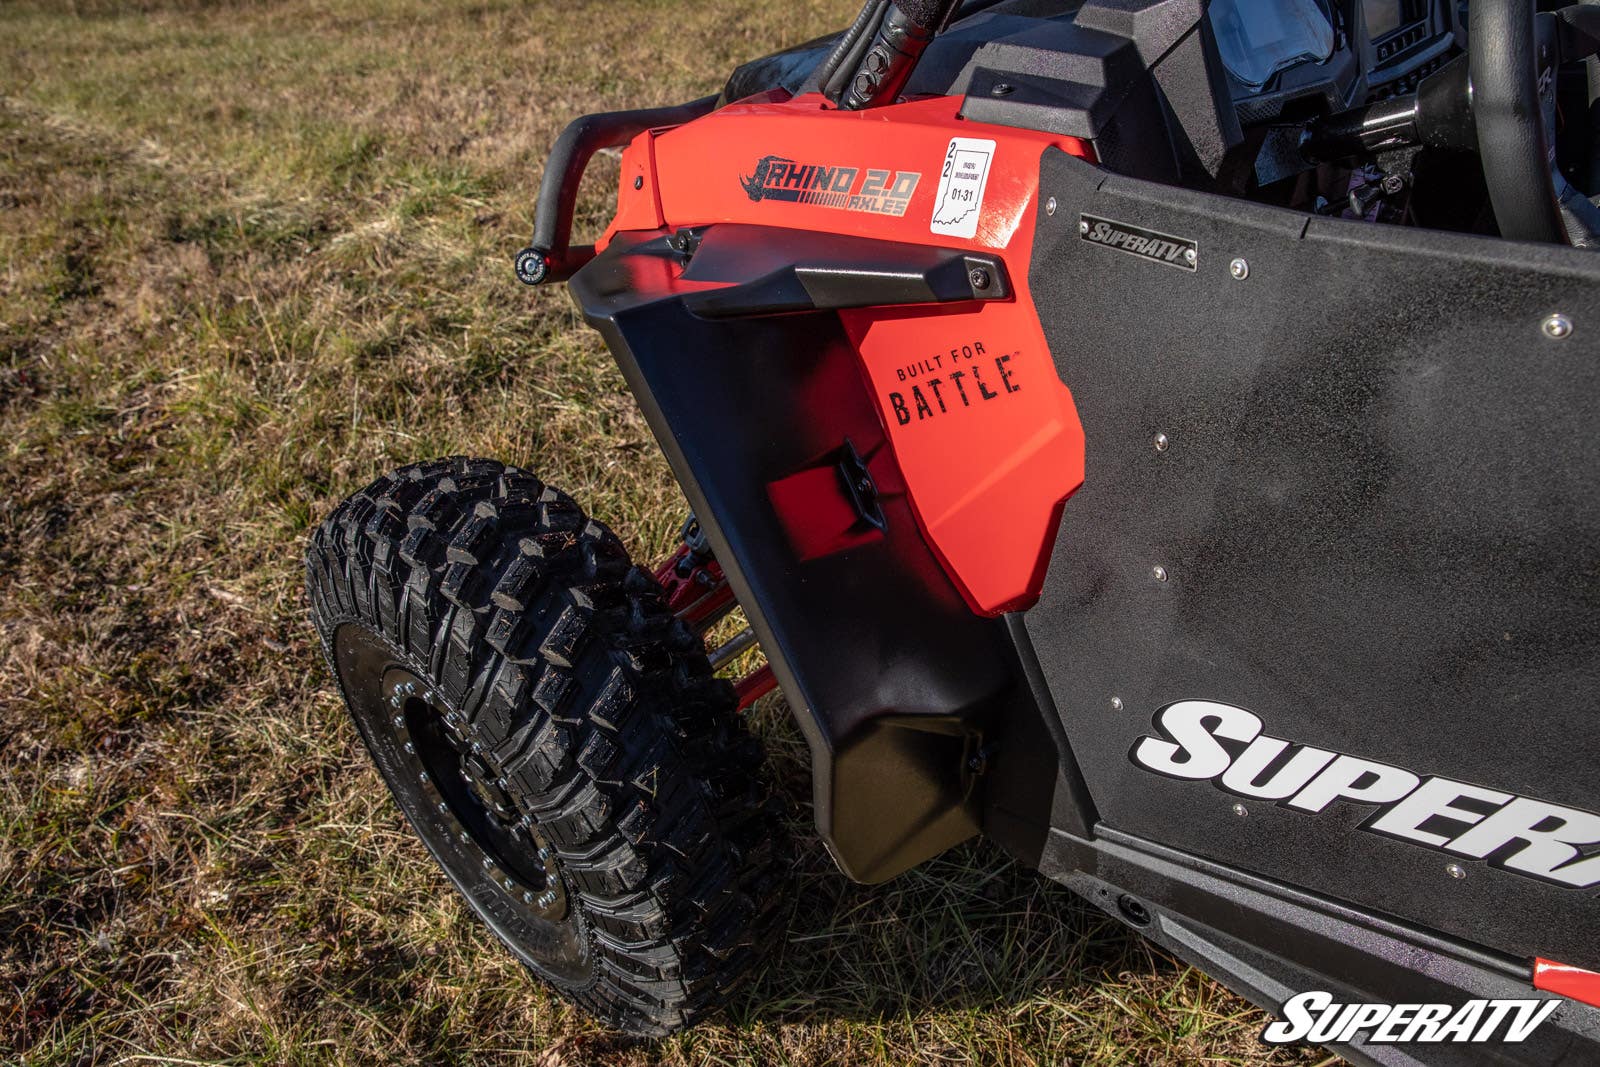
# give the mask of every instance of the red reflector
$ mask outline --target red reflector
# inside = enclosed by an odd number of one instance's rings
[[[1539,958],[1534,962],[1533,988],[1553,993],[1600,1008],[1600,973]]]

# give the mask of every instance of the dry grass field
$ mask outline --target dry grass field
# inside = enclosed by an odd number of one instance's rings
[[[985,846],[964,847],[884,887],[848,885],[808,834],[804,750],[776,696],[753,713],[795,804],[801,852],[788,942],[724,1017],[664,1043],[622,1041],[553,1000],[469,916],[391,805],[324,673],[302,601],[301,558],[306,532],[345,494],[398,463],[459,452],[517,460],[569,490],[649,559],[667,546],[683,507],[617,371],[557,288],[535,294],[514,282],[509,256],[525,239],[544,151],[566,120],[583,111],[674,102],[713,91],[736,62],[835,28],[853,13],[847,0],[568,3],[525,0],[51,0],[6,0],[0,7],[0,1062],[40,1065],[195,1063],[846,1064],[1319,1063],[1321,1052],[1271,1052],[1256,1041],[1261,1014]],[[580,227],[599,228],[616,163],[602,160],[581,208]]]

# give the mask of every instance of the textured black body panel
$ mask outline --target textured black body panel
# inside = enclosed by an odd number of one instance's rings
[[[1087,481],[1067,507],[1043,597],[1025,620],[1100,817],[1108,826],[1521,958],[1537,954],[1600,969],[1600,933],[1594,891],[1560,887],[1467,859],[1464,880],[1446,874],[1446,853],[1358,829],[1374,808],[1341,801],[1316,816],[1255,800],[1236,816],[1233,797],[1208,783],[1164,778],[1131,763],[1128,752],[1162,704],[1190,697],[1223,701],[1259,714],[1270,735],[1590,811],[1600,810],[1600,736],[1595,705],[1600,662],[1600,258],[1570,249],[1325,220],[1113,176],[1052,150],[1044,157],[1041,199],[1056,198],[1056,214],[1041,217],[1031,287],[1064,381],[1072,388],[1087,436]],[[1080,212],[1198,241],[1198,269],[1190,275],[1079,238]],[[1540,321],[1559,310],[1576,325],[1565,341],[1545,338]],[[1229,274],[1235,256],[1249,263],[1244,281]]]

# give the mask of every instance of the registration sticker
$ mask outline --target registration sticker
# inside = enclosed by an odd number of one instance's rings
[[[941,172],[940,182],[930,223],[931,233],[969,239],[976,235],[982,208],[987,179],[995,152],[996,142],[992,140],[960,137],[951,138]]]

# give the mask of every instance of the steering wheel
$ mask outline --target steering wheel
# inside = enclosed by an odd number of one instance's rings
[[[1600,7],[1582,4],[1551,14],[1536,14],[1534,0],[1473,0],[1468,10],[1471,105],[1486,183],[1502,236],[1516,240],[1562,243],[1583,247],[1600,247],[1600,210],[1565,180],[1555,163],[1555,74],[1562,61],[1581,59],[1600,51]]]

